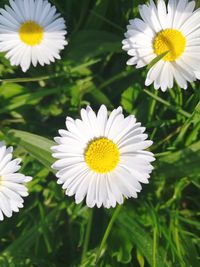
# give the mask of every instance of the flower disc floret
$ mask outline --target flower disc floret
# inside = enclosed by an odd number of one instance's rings
[[[136,65],[136,68],[141,68],[145,66],[149,66],[145,82],[146,87],[153,84],[155,89],[160,89],[164,92],[168,89],[172,89],[174,86],[174,81],[181,88],[186,89],[188,88],[188,84],[200,79],[200,41],[200,25],[199,21],[200,13],[200,8],[195,10],[195,1],[183,0],[170,0],[166,1],[162,0],[150,0],[148,4],[139,5],[140,18],[135,18],[130,20],[125,34],[125,38],[122,42],[124,49],[130,57],[126,65]]]
[[[26,44],[32,46],[39,45],[41,42],[43,38],[44,30],[41,26],[33,21],[29,21],[22,24],[19,30],[19,34],[22,41]]]
[[[119,161],[120,154],[118,149],[116,145],[110,140],[106,138],[100,138],[94,140],[90,142],[86,149],[85,156],[85,160],[91,170],[101,174],[110,172],[115,169]]]
[[[168,52],[163,58],[164,61],[174,61],[180,57],[183,53],[185,51],[186,43],[186,39],[180,31],[173,29],[167,29],[159,32],[156,36],[153,43],[155,55],[156,53],[158,56],[166,52]]]

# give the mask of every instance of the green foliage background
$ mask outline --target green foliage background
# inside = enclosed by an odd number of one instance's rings
[[[173,89],[166,92],[155,91],[153,87],[144,89],[145,69],[141,70],[126,66],[127,54],[121,50],[121,42],[129,19],[138,15],[138,5],[146,1],[120,0],[53,0],[52,2],[66,19],[69,44],[62,54],[62,59],[51,66],[32,68],[24,75],[19,68],[9,66],[9,62],[0,53],[0,138],[15,146],[15,157],[23,157],[23,172],[28,175],[32,175],[34,179],[29,185],[30,196],[25,200],[25,208],[10,219],[5,219],[0,225],[0,267],[42,267],[95,266],[95,257],[105,230],[114,210],[93,209],[93,218],[87,254],[80,262],[86,234],[86,228],[91,212],[85,205],[75,205],[73,198],[66,197],[60,186],[56,184],[56,178],[50,167],[52,160],[49,149],[58,130],[65,127],[65,116],[78,117],[80,108],[90,104],[96,111],[103,102],[110,109],[122,105],[126,114],[135,114],[138,120],[147,127],[147,131],[154,144],[151,149],[156,155],[155,169],[148,185],[144,185],[139,198],[126,201],[118,215],[99,262],[96,266],[109,267],[127,266],[134,267],[200,267],[199,253],[200,207],[199,189],[200,185],[200,82],[192,83],[186,91],[181,90],[175,85]],[[0,4],[2,8],[9,1],[3,0]]]

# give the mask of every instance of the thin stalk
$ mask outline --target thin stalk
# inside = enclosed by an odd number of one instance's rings
[[[121,32],[125,31],[124,30],[124,29],[115,23],[111,22],[113,21],[107,19],[99,14],[92,10],[91,13],[98,18],[105,22],[109,24],[113,27]]]
[[[110,220],[105,232],[98,251],[97,253],[96,260],[96,267],[97,265],[97,264],[101,255],[103,249],[105,245],[111,231],[113,225],[122,207],[122,205],[118,205],[113,214]]]
[[[93,209],[89,209],[88,222],[86,230],[85,238],[83,246],[81,261],[81,265],[82,264],[85,258],[85,256],[87,252],[89,243],[91,230],[93,215]]]
[[[157,228],[155,225],[153,232],[153,267],[156,267],[157,265],[156,261],[157,249],[156,250],[157,246]]]
[[[108,80],[103,83],[99,86],[99,89],[102,89],[119,80],[122,78],[125,78],[134,72],[131,70],[129,71],[123,71],[117,74]]]
[[[38,77],[34,77],[20,78],[3,79],[0,79],[0,82],[11,83],[20,83],[33,82],[37,82],[43,80],[47,80],[51,78],[55,78],[63,76],[65,74],[59,74],[61,75],[56,74],[54,75],[42,76]]]
[[[59,73],[57,73],[49,75],[37,77],[32,77],[16,78],[4,79],[0,79],[0,82],[9,83],[20,83],[33,82],[37,82],[43,80],[48,80],[54,78],[67,77],[68,79],[68,76],[67,76],[69,73],[63,72]],[[88,62],[78,66],[74,67],[70,69],[70,73],[72,73],[73,73],[81,69],[81,68],[88,67],[95,64],[101,60],[92,60]]]
[[[154,99],[168,107],[169,109],[186,117],[186,118],[190,118],[191,116],[191,114],[181,109],[181,107],[177,107],[171,104],[165,100],[156,95],[145,89],[144,88],[144,92],[150,96]]]
[[[184,267],[184,261],[182,255],[181,246],[180,244],[181,240],[180,242],[179,229],[179,224],[178,215],[178,211],[176,211],[175,219],[174,224],[175,222],[174,230],[174,234],[175,242],[177,250],[178,255],[180,260],[180,266],[183,267]]]

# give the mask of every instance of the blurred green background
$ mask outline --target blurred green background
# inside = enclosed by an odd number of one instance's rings
[[[17,67],[12,67],[1,52],[0,57],[0,138],[15,147],[15,157],[23,157],[22,172],[35,178],[29,185],[30,196],[25,200],[25,208],[11,218],[0,223],[0,267],[48,267],[95,266],[95,256],[110,218],[114,211],[94,208],[92,225],[87,254],[80,263],[90,210],[84,205],[75,205],[73,198],[66,197],[60,186],[56,184],[56,179],[50,167],[52,160],[49,149],[58,130],[64,128],[66,116],[79,117],[80,108],[90,104],[96,111],[103,102],[111,110],[115,107],[122,106],[126,115],[133,114],[146,126],[149,138],[155,142],[151,149],[156,155],[155,169],[151,177],[149,185],[145,185],[137,200],[133,199],[127,200],[117,218],[97,266],[108,267],[128,266],[126,267],[200,267],[200,246],[200,198],[199,194],[200,182],[200,81],[190,84],[187,91],[180,90],[177,86],[165,93],[155,91],[153,87],[144,88],[144,80],[147,73],[145,69],[139,70],[125,65],[128,57],[121,49],[121,44],[128,20],[138,15],[138,5],[146,1],[120,0],[55,0],[50,2],[55,5],[65,19],[68,31],[67,37],[69,44],[62,53],[62,59],[51,66],[32,68],[25,74]],[[9,1],[0,2],[1,8]]]

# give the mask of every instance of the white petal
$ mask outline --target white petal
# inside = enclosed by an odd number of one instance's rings
[[[28,195],[28,191],[25,185],[25,183],[30,181],[33,178],[16,172],[20,169],[20,165],[21,160],[19,159],[12,160],[12,153],[13,149],[12,147],[6,148],[4,142],[0,142],[0,220],[4,220],[4,215],[7,217],[11,217],[13,212],[18,212],[19,208],[23,208],[23,197],[26,197]]]
[[[5,5],[5,9],[0,9],[0,33],[1,31],[0,40],[0,51],[8,51],[7,57],[10,61],[12,65],[20,65],[23,72],[27,71],[30,67],[31,63],[36,67],[38,62],[40,65],[49,64],[55,61],[55,59],[60,59],[60,52],[68,42],[65,39],[66,32],[65,28],[66,28],[64,19],[60,17],[60,14],[56,13],[55,7],[51,5],[48,1],[44,0],[9,0],[11,6]],[[28,21],[32,21],[38,24],[44,29],[43,40],[38,44],[32,46],[28,44],[23,42],[20,37],[19,32],[21,25]]]
[[[54,139],[59,144],[52,147],[54,157],[58,159],[52,167],[58,170],[56,174],[58,178],[58,184],[62,184],[62,188],[66,191],[66,195],[70,196],[75,195],[75,201],[78,205],[86,197],[86,205],[91,208],[96,205],[99,209],[102,205],[106,208],[115,207],[117,203],[122,204],[124,196],[127,198],[132,197],[136,198],[138,193],[142,188],[139,182],[147,183],[153,169],[151,162],[155,160],[153,153],[142,150],[149,147],[152,143],[148,138],[147,134],[144,134],[145,128],[141,127],[141,123],[136,123],[136,119],[132,114],[125,119],[121,107],[112,111],[108,118],[106,106],[101,106],[97,114],[89,107],[81,110],[81,120],[77,120],[67,117],[66,126],[69,130],[58,130],[61,136]],[[85,152],[84,148],[86,143],[91,142],[96,139],[98,134],[100,138],[107,138],[116,144],[120,154],[119,161],[115,169],[103,174],[90,168],[90,167],[85,161]],[[85,140],[89,138],[88,142]]]

